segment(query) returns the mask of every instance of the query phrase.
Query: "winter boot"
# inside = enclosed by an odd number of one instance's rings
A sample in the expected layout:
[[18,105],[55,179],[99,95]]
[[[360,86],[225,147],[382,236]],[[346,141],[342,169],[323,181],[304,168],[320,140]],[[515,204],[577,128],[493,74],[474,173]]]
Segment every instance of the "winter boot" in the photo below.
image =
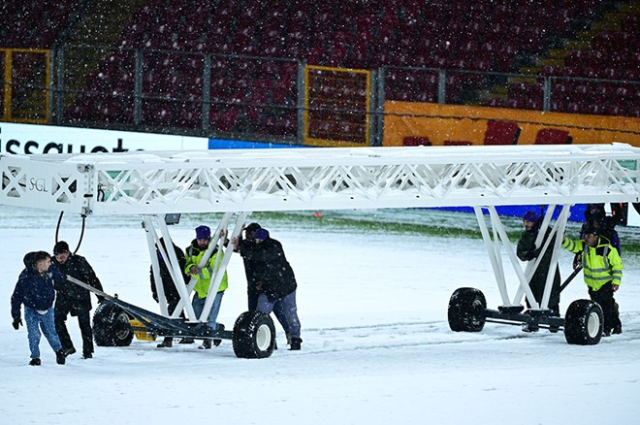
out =
[[621,324],[615,325],[612,331],[612,334],[620,334],[622,333],[622,329]]
[[76,353],[76,349],[73,347],[71,347],[64,350],[65,356],[69,356],[75,353]]
[[63,349],[60,349],[54,353],[56,353],[56,360],[57,364],[62,365],[64,365],[66,361],[66,358],[65,353]]
[[40,366],[41,364],[41,360],[38,358],[32,358],[30,362],[29,361],[29,365],[34,366]]
[[91,359],[92,357],[92,352],[87,351],[86,350],[83,354],[82,358],[85,359]]
[[302,340],[301,338],[292,337],[291,339],[290,350],[292,351],[296,351],[301,350],[301,346]]
[[172,346],[172,344],[173,338],[167,337],[165,337],[162,343],[157,344],[157,348],[171,348]]
[[[225,325],[223,324],[218,324],[217,327],[217,331],[224,331],[225,329]],[[214,339],[213,342],[213,344],[217,347],[221,344],[222,340],[220,339]]]
[[290,331],[285,333],[286,337],[287,345],[291,345],[292,338],[291,335]]
[[211,349],[212,345],[212,341],[207,339],[208,340],[203,340],[203,341],[202,345],[197,348],[206,349]]

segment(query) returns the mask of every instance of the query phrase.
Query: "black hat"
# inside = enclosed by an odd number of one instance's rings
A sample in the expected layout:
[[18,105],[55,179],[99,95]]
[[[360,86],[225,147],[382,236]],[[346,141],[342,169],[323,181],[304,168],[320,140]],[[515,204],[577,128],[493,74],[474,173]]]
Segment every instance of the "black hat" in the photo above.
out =
[[53,251],[54,255],[60,254],[62,253],[69,252],[69,244],[64,241],[60,241],[55,244]]
[[256,231],[256,230],[261,228],[261,227],[258,223],[254,222],[255,223],[250,223],[245,229],[246,232],[250,232],[251,233]]

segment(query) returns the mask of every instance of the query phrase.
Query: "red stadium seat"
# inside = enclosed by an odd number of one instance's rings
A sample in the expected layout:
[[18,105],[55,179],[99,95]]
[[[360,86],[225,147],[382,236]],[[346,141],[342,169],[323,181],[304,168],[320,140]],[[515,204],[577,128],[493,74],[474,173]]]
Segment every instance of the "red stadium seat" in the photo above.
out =
[[568,131],[550,128],[544,128],[539,130],[536,136],[535,144],[564,144],[571,143],[571,138]]
[[487,120],[487,129],[485,133],[484,142],[485,145],[508,145],[517,144],[521,130],[516,122],[505,121]]

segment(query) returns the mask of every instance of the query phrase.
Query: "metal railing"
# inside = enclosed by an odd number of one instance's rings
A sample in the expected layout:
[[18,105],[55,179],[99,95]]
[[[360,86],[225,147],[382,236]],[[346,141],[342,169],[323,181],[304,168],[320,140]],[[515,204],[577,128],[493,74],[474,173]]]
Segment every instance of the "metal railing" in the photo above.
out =
[[[337,112],[326,105],[305,107],[305,63],[300,60],[164,50],[133,49],[87,46],[63,46],[51,51],[50,83],[31,81],[27,89],[48,101],[46,122],[52,124],[173,133],[301,144],[304,138],[304,114],[308,112]],[[533,75],[479,71],[385,66],[373,71],[368,110],[352,110],[353,115],[366,115],[372,118],[370,144],[381,145],[384,126],[384,103],[389,100],[473,105],[560,112],[639,116],[640,82],[559,76]],[[17,93],[28,86],[22,80],[7,78],[6,62],[0,62],[5,72],[1,73],[4,120],[15,120],[15,114],[6,115],[7,108],[14,112],[15,99],[7,104],[7,93]],[[22,108],[24,121],[41,119],[41,110]]]

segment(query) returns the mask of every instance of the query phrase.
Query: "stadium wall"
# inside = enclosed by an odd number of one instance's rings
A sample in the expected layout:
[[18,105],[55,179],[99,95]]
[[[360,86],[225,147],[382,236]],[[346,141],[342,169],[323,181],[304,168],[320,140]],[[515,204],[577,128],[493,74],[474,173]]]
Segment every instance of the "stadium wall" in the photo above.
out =
[[427,103],[387,101],[385,106],[383,146],[402,146],[407,144],[405,138],[421,138],[428,141],[430,145],[462,144],[483,145],[490,120],[513,122],[521,129],[517,144],[535,144],[538,132],[543,129],[556,129],[568,131],[572,144],[597,144],[618,142],[640,147],[640,118],[569,114],[565,113],[530,111],[499,108],[476,107]]

